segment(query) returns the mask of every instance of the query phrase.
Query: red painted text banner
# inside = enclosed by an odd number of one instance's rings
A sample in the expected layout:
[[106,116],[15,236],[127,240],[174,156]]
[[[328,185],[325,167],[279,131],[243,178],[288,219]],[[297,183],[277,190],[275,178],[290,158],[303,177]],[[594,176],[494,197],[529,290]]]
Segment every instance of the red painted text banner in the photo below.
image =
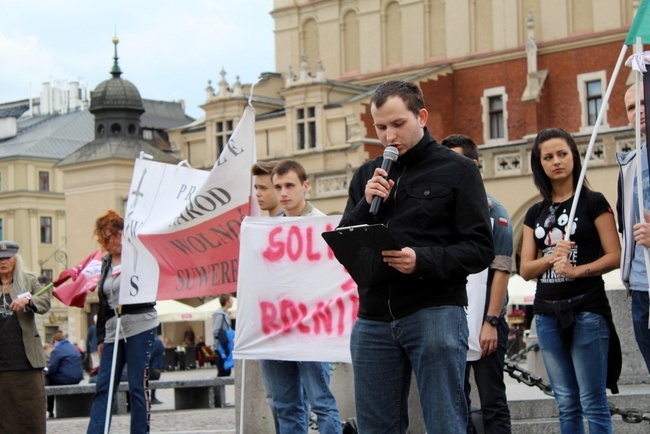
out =
[[321,236],[322,232],[334,229],[340,220],[340,216],[320,217],[284,217],[280,218],[254,217],[245,218],[242,225],[238,283],[238,307],[234,357],[241,359],[263,359],[344,362],[350,362],[349,343],[350,333],[358,312],[358,297],[357,286],[343,267],[336,259]]

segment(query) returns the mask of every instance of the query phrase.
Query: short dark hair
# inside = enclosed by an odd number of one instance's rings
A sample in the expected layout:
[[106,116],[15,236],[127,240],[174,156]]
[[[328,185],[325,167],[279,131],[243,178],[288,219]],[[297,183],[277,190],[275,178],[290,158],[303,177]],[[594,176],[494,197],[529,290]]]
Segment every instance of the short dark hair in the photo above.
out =
[[306,171],[300,163],[295,160],[281,160],[273,169],[271,175],[285,175],[290,171],[294,171],[298,177],[301,183],[307,182],[307,176]]
[[65,340],[65,336],[62,332],[58,331],[52,335],[52,342],[59,342],[63,340]]
[[420,110],[425,108],[424,98],[421,90],[418,86],[410,82],[399,80],[388,80],[378,86],[370,100],[370,106],[374,104],[376,108],[380,108],[390,96],[397,96],[401,98],[409,110],[417,116],[419,116]]
[[462,151],[462,155],[473,160],[477,160],[478,162],[479,157],[478,148],[475,142],[470,138],[464,135],[458,134],[454,134],[449,136],[442,140],[441,145],[451,149],[454,148],[460,148]]
[[278,162],[274,160],[275,161],[260,161],[255,163],[251,168],[251,172],[253,176],[261,176],[268,175],[270,176],[273,170]]
[[[545,202],[552,203],[552,193],[553,193],[551,181],[544,171],[541,161],[541,153],[540,148],[543,143],[554,138],[559,138],[565,140],[569,147],[573,158],[573,189],[576,190],[582,169],[581,158],[578,148],[573,137],[566,131],[560,128],[548,128],[539,132],[535,139],[532,149],[530,162],[534,182]],[[584,183],[584,187],[588,189],[588,183],[585,177]]]
[[227,293],[228,294],[221,294],[219,297],[219,302],[223,308],[226,305],[231,298],[231,294]]

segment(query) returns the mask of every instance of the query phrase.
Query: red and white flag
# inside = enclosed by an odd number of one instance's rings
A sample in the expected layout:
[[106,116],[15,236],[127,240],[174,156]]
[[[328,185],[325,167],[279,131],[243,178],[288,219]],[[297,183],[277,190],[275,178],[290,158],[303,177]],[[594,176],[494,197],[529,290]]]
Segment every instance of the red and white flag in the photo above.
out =
[[181,165],[172,165],[141,159],[136,160],[126,211],[122,245],[122,268],[119,304],[145,303],[156,300],[179,299],[236,292],[237,287],[240,235],[242,219],[249,214],[252,185],[251,166],[256,162],[255,137],[255,113],[251,106],[247,106],[236,128],[211,171],[200,170]]
[[[100,278],[102,259],[102,251],[98,250],[90,255],[75,267],[63,271],[58,278],[52,283],[56,289],[52,294],[67,306],[84,307],[86,299],[87,291],[95,289]],[[62,284],[71,278],[73,282]]]

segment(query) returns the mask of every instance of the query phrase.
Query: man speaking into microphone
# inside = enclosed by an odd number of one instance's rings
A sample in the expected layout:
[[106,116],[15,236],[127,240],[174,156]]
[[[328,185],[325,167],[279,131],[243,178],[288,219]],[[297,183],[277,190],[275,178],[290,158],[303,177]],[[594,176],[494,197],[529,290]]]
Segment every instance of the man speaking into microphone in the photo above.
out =
[[[383,160],[381,168],[386,174],[383,178],[388,179],[394,162],[399,158],[399,152],[396,147],[392,146],[387,146],[384,151],[383,156]],[[378,216],[380,207],[383,202],[384,198],[380,196],[374,196],[372,200],[369,212],[374,217]]]
[[477,167],[472,161],[438,144],[426,127],[428,115],[420,88],[410,82],[391,80],[380,85],[370,99],[370,108],[376,132],[383,146],[396,148],[399,156],[391,166],[383,161],[390,154],[365,163],[356,171],[349,188],[349,197],[340,226],[383,223],[402,249],[382,251],[383,261],[398,272],[387,280],[359,289],[360,304],[350,343],[353,366],[357,423],[360,433],[406,433],[408,425],[408,400],[412,371],[416,378],[427,433],[461,434],[466,431],[468,412],[463,390],[464,374],[468,344],[468,327],[464,308],[467,304],[466,277],[485,269],[494,257],[491,226],[483,183]]

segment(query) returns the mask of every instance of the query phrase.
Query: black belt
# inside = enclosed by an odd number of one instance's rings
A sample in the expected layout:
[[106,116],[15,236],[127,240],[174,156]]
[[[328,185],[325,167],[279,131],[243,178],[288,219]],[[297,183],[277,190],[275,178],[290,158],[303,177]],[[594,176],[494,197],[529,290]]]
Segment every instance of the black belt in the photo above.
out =
[[[148,313],[152,312],[156,312],[154,307],[155,303],[145,303],[147,304],[127,305],[122,305],[122,315],[127,315],[125,314],[131,315]],[[115,316],[115,309],[109,309],[106,315],[107,319],[111,318]]]

